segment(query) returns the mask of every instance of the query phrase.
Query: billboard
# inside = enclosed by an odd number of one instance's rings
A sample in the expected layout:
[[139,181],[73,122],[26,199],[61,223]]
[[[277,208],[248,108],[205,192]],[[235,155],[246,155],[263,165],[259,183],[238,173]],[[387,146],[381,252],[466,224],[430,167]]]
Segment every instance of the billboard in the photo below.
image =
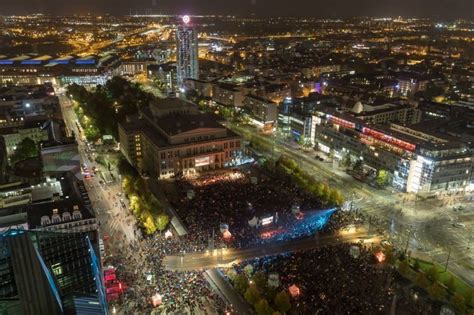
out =
[[205,166],[210,164],[211,163],[210,158],[208,155],[207,157],[203,157],[197,158],[195,160],[195,167]]
[[262,226],[265,226],[270,224],[273,223],[274,219],[274,217],[272,216],[268,216],[270,217],[266,217],[262,218],[261,222]]

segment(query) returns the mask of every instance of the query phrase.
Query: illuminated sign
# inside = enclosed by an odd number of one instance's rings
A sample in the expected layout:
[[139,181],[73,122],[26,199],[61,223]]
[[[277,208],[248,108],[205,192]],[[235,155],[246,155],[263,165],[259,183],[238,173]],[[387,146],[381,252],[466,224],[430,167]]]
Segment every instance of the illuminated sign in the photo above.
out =
[[355,123],[342,119],[338,117],[333,116],[328,114],[327,117],[327,119],[333,123],[341,126],[347,128],[351,129],[355,129]]
[[91,65],[95,64],[95,60],[77,60],[76,63],[78,65]]
[[53,64],[61,64],[66,65],[64,64],[69,64],[69,61],[67,60],[53,60],[48,63]]
[[269,217],[262,218],[261,222],[262,226],[265,226],[270,224],[273,223],[274,218],[273,216],[269,216]]
[[208,156],[206,157],[196,158],[195,161],[195,167],[205,166],[210,164],[211,163],[210,161],[210,157]]
[[414,152],[416,148],[416,145],[401,140],[386,134],[374,130],[366,127],[364,127],[362,131],[364,135],[365,134],[382,141],[396,146],[402,149],[409,151]]
[[21,64],[26,65],[40,65],[41,63],[41,61],[39,60],[25,60],[27,61],[22,61]]

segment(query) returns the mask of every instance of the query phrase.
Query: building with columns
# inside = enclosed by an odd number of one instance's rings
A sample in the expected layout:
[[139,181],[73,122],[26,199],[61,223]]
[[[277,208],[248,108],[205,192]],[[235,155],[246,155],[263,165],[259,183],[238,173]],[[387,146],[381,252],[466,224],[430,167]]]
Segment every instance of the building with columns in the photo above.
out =
[[242,142],[240,136],[218,123],[212,115],[200,113],[194,104],[175,98],[154,100],[149,107],[141,109],[138,116],[128,117],[126,121],[119,124],[119,135],[122,152],[129,162],[141,172],[157,178],[167,178],[182,175],[193,175],[203,171],[213,170],[235,165],[240,158]]

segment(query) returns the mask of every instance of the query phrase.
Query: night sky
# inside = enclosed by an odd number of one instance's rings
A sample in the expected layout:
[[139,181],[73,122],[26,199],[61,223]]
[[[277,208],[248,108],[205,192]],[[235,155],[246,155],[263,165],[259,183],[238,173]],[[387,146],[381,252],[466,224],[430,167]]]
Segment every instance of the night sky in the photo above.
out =
[[86,13],[99,14],[108,13],[118,15],[128,14],[129,12],[142,14],[146,13],[197,14],[231,14],[248,15],[252,13],[263,16],[267,15],[272,16],[280,15],[326,17],[373,16],[410,16],[433,17],[443,19],[448,19],[460,17],[469,19],[474,18],[474,0],[323,0],[204,0],[0,0],[0,14],[48,13],[55,14],[82,14]]

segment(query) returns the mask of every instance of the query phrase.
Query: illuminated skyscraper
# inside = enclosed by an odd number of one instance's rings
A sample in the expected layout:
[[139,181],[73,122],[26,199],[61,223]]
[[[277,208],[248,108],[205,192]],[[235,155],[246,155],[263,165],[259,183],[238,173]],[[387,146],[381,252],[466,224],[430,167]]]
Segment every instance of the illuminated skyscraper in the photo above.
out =
[[183,87],[184,79],[190,78],[193,79],[198,79],[199,74],[198,53],[198,38],[196,29],[191,25],[189,16],[183,16],[183,24],[179,26],[176,32],[177,48],[177,81],[178,87]]

